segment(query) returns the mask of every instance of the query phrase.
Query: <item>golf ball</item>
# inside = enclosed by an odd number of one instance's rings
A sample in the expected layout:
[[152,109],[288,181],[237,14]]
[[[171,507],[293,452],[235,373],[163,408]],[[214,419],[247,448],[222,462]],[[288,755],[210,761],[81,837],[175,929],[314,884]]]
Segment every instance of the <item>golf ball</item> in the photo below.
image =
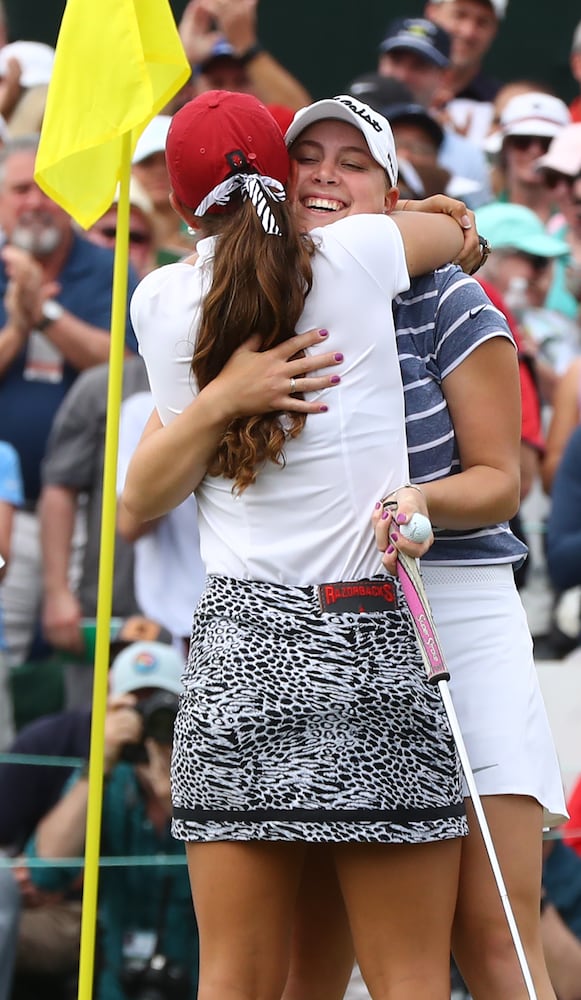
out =
[[414,513],[409,522],[400,525],[399,528],[400,533],[409,540],[418,543],[426,541],[430,535],[432,530],[432,526],[428,517],[420,513]]

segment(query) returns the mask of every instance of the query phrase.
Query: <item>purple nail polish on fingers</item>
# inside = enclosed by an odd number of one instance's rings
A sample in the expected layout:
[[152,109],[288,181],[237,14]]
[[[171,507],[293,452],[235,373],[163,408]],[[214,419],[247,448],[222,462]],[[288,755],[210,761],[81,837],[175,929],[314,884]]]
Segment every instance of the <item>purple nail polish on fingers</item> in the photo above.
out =
[[328,330],[324,329],[320,329],[319,332],[319,336],[323,338],[326,338],[328,335]]
[[323,403],[320,407],[319,412],[328,412],[328,406],[324,404]]
[[341,377],[337,375],[333,375],[330,379],[331,384],[337,384],[341,382]]
[[344,355],[341,353],[336,353],[334,356],[335,361],[340,362],[344,360]]
[[394,546],[390,544],[386,550],[386,553],[389,555],[393,554],[393,553],[395,550]]
[[406,515],[403,513],[399,513],[396,519],[399,524],[405,523],[406,519]]
[[392,542],[397,542],[399,538],[399,535],[395,532],[390,535],[390,540],[391,538]]

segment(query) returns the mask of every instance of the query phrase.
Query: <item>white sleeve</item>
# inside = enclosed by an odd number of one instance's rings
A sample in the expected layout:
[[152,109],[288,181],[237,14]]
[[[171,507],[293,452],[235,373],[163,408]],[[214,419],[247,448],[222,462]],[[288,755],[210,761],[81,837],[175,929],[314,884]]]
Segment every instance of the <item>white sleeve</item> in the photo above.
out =
[[117,466],[117,494],[120,495],[124,487],[128,466],[131,459],[154,407],[152,394],[148,392],[138,392],[128,397],[121,405],[119,425],[119,440]]
[[167,424],[191,402],[197,393],[196,385],[191,366],[201,301],[201,275],[194,266],[180,262],[156,269],[142,280],[133,294],[130,308],[132,324],[138,341],[139,351],[145,363],[155,406],[159,413],[162,423]]
[[315,231],[318,237],[324,240],[330,238],[336,240],[368,273],[387,296],[392,300],[398,293],[408,290],[410,282],[402,236],[396,224],[386,215],[368,215],[349,216],[329,226]]

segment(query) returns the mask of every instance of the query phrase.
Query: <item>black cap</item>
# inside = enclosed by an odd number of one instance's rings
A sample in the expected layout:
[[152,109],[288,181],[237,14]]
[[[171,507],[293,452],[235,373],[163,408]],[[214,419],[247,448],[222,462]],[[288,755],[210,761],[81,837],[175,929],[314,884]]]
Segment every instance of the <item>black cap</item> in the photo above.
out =
[[413,51],[440,67],[448,67],[450,60],[450,38],[449,34],[433,22],[423,18],[408,18],[396,18],[388,26],[386,34],[379,48],[380,53],[385,53],[400,49]]
[[383,76],[375,72],[361,75],[355,78],[347,89],[347,93],[359,99],[378,112],[383,113],[381,109],[388,105],[410,103],[414,103],[414,97],[412,91],[402,82],[392,77]]
[[433,140],[438,149],[444,138],[444,130],[436,119],[421,105],[412,102],[384,106],[378,110],[384,115],[392,126],[398,123],[407,123],[415,125],[423,129]]

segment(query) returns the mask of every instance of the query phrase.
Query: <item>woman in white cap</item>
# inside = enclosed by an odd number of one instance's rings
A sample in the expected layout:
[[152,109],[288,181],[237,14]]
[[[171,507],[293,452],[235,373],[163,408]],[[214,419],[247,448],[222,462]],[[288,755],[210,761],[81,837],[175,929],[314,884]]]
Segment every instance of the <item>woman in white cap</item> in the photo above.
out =
[[[542,825],[558,826],[566,812],[557,758],[539,687],[525,613],[515,587],[512,566],[520,564],[527,550],[503,523],[510,511],[502,492],[514,484],[515,450],[518,446],[518,401],[512,376],[515,354],[506,322],[476,282],[452,267],[413,280],[409,290],[395,297],[395,321],[399,358],[404,380],[411,477],[424,494],[432,520],[438,527],[436,542],[422,558],[423,574],[451,674],[450,688],[486,812],[539,1000],[555,1000],[543,954],[540,931]],[[530,998],[472,807],[467,801],[472,833],[462,844],[461,873],[453,937],[454,949],[473,995],[481,1000]],[[337,1000],[342,999],[350,960],[349,929],[329,858],[311,854],[301,890],[293,959],[285,1000]],[[290,195],[305,230],[315,225],[313,191],[322,186],[322,171],[316,169],[329,125],[324,101],[297,115],[286,136],[294,165]],[[393,549],[403,543],[396,527],[377,512],[379,549],[387,549],[386,566],[392,566]],[[417,491],[398,491],[399,510],[414,511]],[[317,209],[316,220],[321,227],[333,220],[333,211]],[[512,206],[514,211],[537,218],[525,209]]]
[[[174,835],[185,840],[201,947],[200,998],[279,998],[286,980],[294,905],[307,843],[332,843],[359,957],[374,997],[446,998],[449,949],[461,837],[466,831],[455,749],[439,697],[428,686],[408,615],[396,583],[376,571],[378,559],[368,517],[376,501],[407,482],[403,405],[390,305],[409,277],[459,254],[463,242],[461,229],[444,216],[386,218],[397,198],[395,149],[388,122],[351,97],[330,102],[337,119],[334,144],[345,180],[318,206],[337,210],[338,224],[301,238],[284,195],[289,164],[282,134],[264,107],[251,96],[211,91],[182,108],[173,118],[166,147],[175,210],[204,233],[196,258],[155,271],[143,281],[132,303],[132,319],[147,366],[161,427],[152,425],[129,470],[122,501],[137,519],[154,518],[195,490],[208,583],[196,611],[173,757]],[[239,375],[256,361],[256,351],[273,346],[265,377],[270,412],[256,419],[256,389]],[[326,351],[326,331],[309,332],[325,314],[334,350]],[[367,319],[356,340],[350,334],[363,305]],[[232,399],[226,374],[235,370],[240,392]],[[342,374],[319,374],[335,364]],[[248,329],[258,331],[248,347]]]
[[504,176],[504,189],[499,196],[499,200],[523,205],[534,211],[545,225],[554,211],[554,192],[546,183],[542,172],[537,169],[537,160],[547,153],[552,141],[571,120],[567,105],[559,98],[543,92],[533,90],[512,96],[500,114],[500,129],[484,142],[490,152],[498,154],[498,162]]

